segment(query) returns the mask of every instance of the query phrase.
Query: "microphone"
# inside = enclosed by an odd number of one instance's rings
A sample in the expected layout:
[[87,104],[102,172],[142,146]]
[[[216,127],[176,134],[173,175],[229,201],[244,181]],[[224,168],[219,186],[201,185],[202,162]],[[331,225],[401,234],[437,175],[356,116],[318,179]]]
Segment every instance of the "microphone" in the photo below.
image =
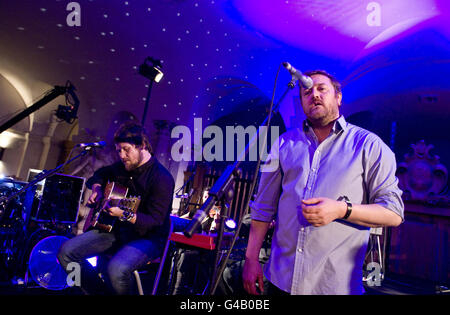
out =
[[303,87],[303,88],[308,89],[312,87],[313,86],[313,82],[311,77],[301,74],[303,73],[292,66],[287,62],[283,62],[283,66],[287,69],[294,78],[298,79]]
[[100,142],[85,143],[81,143],[76,145],[76,147],[84,148],[87,147],[104,147],[106,146],[106,142],[104,141],[98,141]]

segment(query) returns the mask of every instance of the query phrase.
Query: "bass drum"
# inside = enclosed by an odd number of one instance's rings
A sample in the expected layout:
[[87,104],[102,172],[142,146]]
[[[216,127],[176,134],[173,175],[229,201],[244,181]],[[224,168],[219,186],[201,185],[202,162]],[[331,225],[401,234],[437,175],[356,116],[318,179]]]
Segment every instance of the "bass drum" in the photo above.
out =
[[46,230],[37,230],[31,237],[32,241],[30,244],[34,245],[29,255],[28,267],[27,271],[33,280],[42,287],[51,290],[62,290],[68,288],[67,279],[67,274],[57,259],[57,254],[61,246],[69,238],[59,235],[54,235],[54,232]]

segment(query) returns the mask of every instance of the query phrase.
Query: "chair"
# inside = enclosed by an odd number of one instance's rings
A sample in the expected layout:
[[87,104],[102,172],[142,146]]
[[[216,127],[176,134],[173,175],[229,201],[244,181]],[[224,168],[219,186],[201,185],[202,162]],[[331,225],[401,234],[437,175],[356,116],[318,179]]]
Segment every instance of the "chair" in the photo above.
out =
[[[159,283],[163,270],[171,241],[170,242],[170,237],[173,231],[173,227],[171,219],[170,222],[170,228],[167,240],[166,241],[162,256],[155,259],[150,260],[147,264],[147,265],[159,263],[159,265],[157,273],[153,284],[152,295],[156,295]],[[144,295],[141,278],[139,272],[142,270],[138,269],[133,271],[133,273],[135,277],[137,285],[139,295]]]

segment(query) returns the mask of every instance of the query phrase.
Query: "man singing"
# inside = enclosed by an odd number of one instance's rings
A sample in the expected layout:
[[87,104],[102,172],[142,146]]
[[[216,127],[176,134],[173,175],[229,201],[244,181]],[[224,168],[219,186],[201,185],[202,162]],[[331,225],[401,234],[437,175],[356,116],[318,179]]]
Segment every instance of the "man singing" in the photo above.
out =
[[[335,78],[326,72],[320,70],[304,73],[313,79],[313,86],[307,90],[300,86],[301,103],[306,117],[302,127],[285,133],[273,147],[267,162],[278,167],[262,171],[257,198],[251,208],[252,221],[243,274],[244,287],[249,294],[363,294],[362,269],[371,227],[398,226],[403,220],[404,207],[396,176],[396,161],[393,153],[377,135],[349,123],[339,114],[342,98],[341,86]],[[272,241],[271,255],[264,272],[270,283],[267,291],[263,292],[263,272],[258,259],[261,246],[270,223],[274,218],[276,223]]]

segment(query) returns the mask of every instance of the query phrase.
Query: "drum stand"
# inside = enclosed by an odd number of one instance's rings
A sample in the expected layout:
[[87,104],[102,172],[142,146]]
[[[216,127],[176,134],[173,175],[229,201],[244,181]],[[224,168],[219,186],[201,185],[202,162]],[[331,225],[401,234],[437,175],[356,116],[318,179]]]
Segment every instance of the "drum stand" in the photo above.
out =
[[[23,193],[28,191],[40,182],[45,179],[57,173],[61,169],[75,160],[81,157],[86,155],[93,148],[90,146],[86,146],[80,153],[71,159],[51,170],[42,172],[33,180],[24,186],[23,188],[9,196],[0,198],[0,207],[6,208],[10,202]],[[31,217],[31,206],[28,206],[25,212],[25,217],[23,227],[24,236],[25,242],[25,246],[29,242],[31,237],[33,236],[35,232],[43,230],[42,227],[30,233],[29,229],[29,225]],[[27,248],[21,248],[18,255],[19,257],[19,263],[22,264],[21,268],[26,267],[24,284],[27,285],[28,281],[28,263],[26,260]],[[17,285],[18,284],[22,285],[22,281],[18,281]],[[52,230],[47,228],[44,227],[45,230]]]

